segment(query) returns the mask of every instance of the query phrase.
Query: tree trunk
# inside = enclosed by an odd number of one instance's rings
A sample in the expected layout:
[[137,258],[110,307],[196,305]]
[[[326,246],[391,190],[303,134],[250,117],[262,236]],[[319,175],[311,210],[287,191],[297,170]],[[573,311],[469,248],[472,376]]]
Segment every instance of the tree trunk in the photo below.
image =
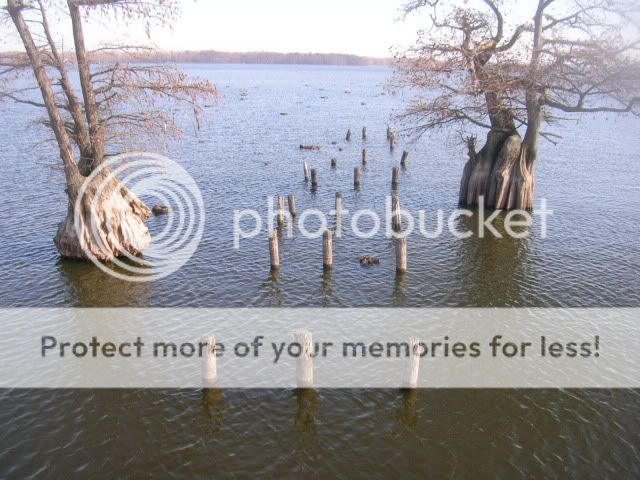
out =
[[[87,179],[80,174],[72,142],[65,128],[64,119],[55,99],[53,84],[43,60],[43,54],[37,47],[22,13],[23,5],[19,0],[8,0],[7,4],[10,15],[23,43],[43,98],[54,134],[58,144],[66,178],[66,190],[69,200],[66,219],[59,226],[54,242],[62,256],[86,260],[94,258],[104,261],[128,253],[136,256],[148,245],[150,238],[148,230],[144,223],[151,215],[150,210],[117,179],[113,175],[110,168],[102,168]],[[93,145],[93,153],[98,152],[101,156],[93,158],[101,164],[103,156],[103,139],[99,123],[97,129],[91,133],[95,134],[96,141]]]
[[487,140],[481,151],[475,152],[475,138],[468,139],[469,159],[464,168],[460,187],[459,200],[460,206],[475,206],[479,204],[480,197],[484,197],[485,206],[492,208],[505,210],[518,209],[528,210],[533,208],[533,200],[535,188],[535,150],[529,148],[517,132],[506,132],[491,130],[487,136]]
[[152,215],[150,209],[109,172],[89,177],[80,192],[80,200],[70,204],[65,221],[60,223],[54,240],[55,245],[63,257],[78,259],[96,259],[104,262],[126,254],[139,255],[150,243],[150,234],[144,222]]

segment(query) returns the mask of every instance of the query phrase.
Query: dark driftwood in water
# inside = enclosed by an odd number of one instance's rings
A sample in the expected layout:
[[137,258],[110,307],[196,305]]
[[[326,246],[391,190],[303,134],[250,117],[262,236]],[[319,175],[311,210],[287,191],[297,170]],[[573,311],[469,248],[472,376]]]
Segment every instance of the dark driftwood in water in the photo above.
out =
[[320,150],[321,148],[320,146],[314,145],[306,145],[300,144],[299,148],[303,150]]
[[378,265],[381,263],[379,258],[367,255],[363,255],[365,256],[361,256],[359,261],[362,266],[367,266]]
[[173,210],[169,207],[164,205],[158,204],[152,208],[152,213],[156,216],[167,214]]

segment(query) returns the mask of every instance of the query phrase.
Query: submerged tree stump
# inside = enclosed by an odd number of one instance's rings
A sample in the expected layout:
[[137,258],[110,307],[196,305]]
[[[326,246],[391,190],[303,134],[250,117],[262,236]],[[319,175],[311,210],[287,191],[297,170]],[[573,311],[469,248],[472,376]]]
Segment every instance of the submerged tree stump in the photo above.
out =
[[301,349],[300,355],[297,357],[296,366],[296,384],[298,388],[313,388],[314,381],[313,366],[313,346],[312,335],[309,331],[300,329],[302,330],[296,330],[293,335],[295,343],[299,344]]
[[200,341],[207,346],[203,349],[202,362],[202,378],[204,383],[209,385],[216,382],[217,376],[216,349],[216,341],[215,336],[211,335],[212,336],[205,337]]
[[323,265],[324,269],[331,269],[333,265],[333,252],[332,233],[330,229],[326,229],[323,234]]
[[361,171],[359,167],[355,167],[354,170],[354,187],[355,189],[359,189],[361,184]]
[[402,168],[406,168],[407,166],[407,162],[409,154],[406,150],[404,150],[402,155],[400,164]]
[[400,178],[400,171],[399,167],[394,167],[392,171],[392,188],[395,189],[398,187]]
[[274,230],[271,230],[269,234],[269,247],[271,268],[272,272],[280,269],[280,261],[279,246],[277,234]]
[[394,242],[395,247],[396,265],[396,273],[403,273],[407,272],[407,241],[406,236],[402,238],[396,238]]

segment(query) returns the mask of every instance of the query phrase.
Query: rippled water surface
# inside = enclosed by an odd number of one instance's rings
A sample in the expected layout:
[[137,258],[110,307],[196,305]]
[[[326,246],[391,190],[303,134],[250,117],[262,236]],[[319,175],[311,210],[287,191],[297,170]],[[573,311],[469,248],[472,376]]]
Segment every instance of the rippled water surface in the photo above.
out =
[[[434,132],[413,143],[405,135],[391,154],[384,134],[391,114],[400,110],[403,98],[383,89],[391,71],[375,68],[186,65],[189,73],[212,79],[223,94],[197,135],[188,127],[181,141],[170,144],[167,152],[195,178],[204,196],[207,217],[204,238],[190,262],[174,275],[152,283],[133,284],[111,278],[91,265],[59,260],[51,239],[67,208],[55,149],[43,143],[48,134],[32,125],[35,111],[23,106],[2,105],[0,135],[2,170],[0,177],[0,306],[159,306],[163,307],[306,306],[500,306],[640,306],[640,248],[638,223],[640,164],[637,142],[640,123],[631,119],[586,116],[558,127],[564,139],[556,146],[542,142],[537,175],[537,206],[543,197],[553,211],[545,239],[536,224],[529,239],[458,239],[448,233],[435,240],[416,236],[409,238],[409,274],[395,277],[392,243],[381,235],[363,240],[349,234],[335,243],[333,273],[323,276],[321,242],[297,236],[282,239],[282,270],[270,275],[266,232],[233,248],[233,210],[253,207],[266,214],[268,196],[295,193],[299,208],[332,209],[335,192],[344,191],[346,209],[370,208],[383,215],[385,196],[391,192],[391,168],[398,165],[402,149],[410,150],[409,166],[402,174],[398,191],[405,209],[449,212],[456,207],[458,182],[466,155],[456,132]],[[603,476],[639,476],[639,400],[635,391],[421,391],[412,396],[401,392],[353,390],[298,394],[288,391],[52,391],[5,391],[0,394],[1,439],[0,476],[22,478],[39,473],[57,477],[81,473],[97,476],[160,474],[194,476],[259,472],[271,476],[318,474],[349,477],[355,474],[482,477]],[[361,148],[368,148],[369,158],[360,191],[353,191],[353,167],[360,164]],[[319,170],[320,187],[313,193],[303,181],[302,160]],[[363,269],[357,260],[364,253],[381,257],[381,266]],[[321,151],[299,151],[300,143],[321,145]],[[166,216],[150,220],[153,232],[163,227]],[[368,126],[368,140],[360,139],[361,126]],[[351,143],[344,140],[347,128],[354,129]],[[330,169],[330,158],[337,158],[337,169]],[[473,228],[471,220],[456,226]]]

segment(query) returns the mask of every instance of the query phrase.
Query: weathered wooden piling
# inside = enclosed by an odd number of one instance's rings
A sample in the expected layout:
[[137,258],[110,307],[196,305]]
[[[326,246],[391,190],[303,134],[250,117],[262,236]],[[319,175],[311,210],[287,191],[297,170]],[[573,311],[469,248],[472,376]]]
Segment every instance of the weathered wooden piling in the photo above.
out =
[[399,232],[402,230],[402,219],[400,203],[400,198],[397,194],[392,197],[392,227],[394,231]]
[[271,230],[269,234],[269,248],[271,267],[271,271],[280,270],[280,265],[279,244],[277,234],[274,230]]
[[311,172],[311,184],[312,188],[317,188],[318,184],[318,173],[317,169],[312,169]]
[[391,139],[392,131],[390,127],[391,126],[387,126],[386,135],[387,140],[389,140]]
[[335,221],[336,237],[338,238],[342,238],[342,225],[344,205],[344,196],[342,192],[337,192],[335,196],[335,201],[336,223]]
[[406,168],[407,166],[407,161],[409,154],[407,151],[403,151],[400,164],[402,168]]
[[332,168],[336,168],[337,164],[337,160],[336,158],[332,158],[331,161],[331,166]]
[[277,217],[278,225],[281,226],[285,223],[285,198],[283,195],[279,195],[281,196],[278,196],[278,215]]
[[396,134],[392,133],[389,139],[390,150],[393,151],[395,147],[396,140],[395,135]]
[[398,167],[394,167],[392,171],[392,188],[395,189],[398,187],[400,179],[400,168]]
[[362,130],[362,139],[367,139],[367,127],[363,127]]
[[403,372],[402,387],[408,389],[415,389],[418,385],[418,379],[420,360],[420,340],[416,338],[411,338],[409,341],[409,356],[405,365],[405,371]]
[[354,170],[354,188],[358,189],[360,187],[361,183],[361,171],[359,167],[355,167]]
[[363,149],[362,152],[362,161],[363,165],[366,164],[367,164],[368,158],[368,154],[367,149]]
[[309,167],[307,161],[305,161],[303,162],[304,178],[305,182],[309,180]]
[[215,382],[217,378],[216,346],[215,336],[214,335],[203,337],[201,341],[204,346],[202,352],[202,379],[205,384],[211,384]]
[[290,214],[292,218],[297,216],[296,202],[295,195],[289,193],[288,198],[288,205]]
[[351,129],[348,129],[346,136],[346,140],[349,141],[350,141],[352,136],[352,132]]
[[335,206],[336,216],[341,216],[342,214],[343,209],[344,205],[344,196],[342,192],[336,192],[335,197]]
[[294,338],[294,342],[300,345],[300,354],[297,358],[296,365],[296,383],[298,388],[313,388],[314,379],[313,372],[313,345],[311,332],[304,330],[296,330],[293,335]]
[[403,273],[407,271],[407,241],[406,236],[402,238],[396,238],[394,242],[395,244],[396,268],[396,273]]
[[323,234],[323,265],[324,269],[331,269],[333,265],[333,255],[332,232],[330,229],[326,229]]

